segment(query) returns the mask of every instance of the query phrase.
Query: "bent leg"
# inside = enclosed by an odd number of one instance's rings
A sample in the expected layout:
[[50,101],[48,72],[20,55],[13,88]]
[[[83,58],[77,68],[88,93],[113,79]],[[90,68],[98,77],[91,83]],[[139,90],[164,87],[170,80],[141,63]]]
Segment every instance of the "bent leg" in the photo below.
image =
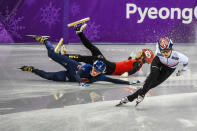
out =
[[137,98],[139,94],[141,95],[145,95],[152,87],[153,89],[153,85],[157,85],[158,83],[157,79],[160,77],[161,73],[160,71],[161,63],[158,57],[156,56],[153,60],[152,64],[151,65],[151,70],[149,76],[147,77],[143,86],[144,87],[140,89],[133,94],[127,97],[129,101],[132,101]]
[[66,77],[67,79],[67,75],[66,71],[54,72],[46,72],[42,70],[36,69],[34,69],[33,73],[34,73],[39,76],[43,78],[48,80],[59,81],[67,81]]
[[91,64],[92,65],[93,64],[95,60],[95,56],[84,56],[77,54],[65,54],[66,56],[78,62],[83,62],[87,64]]
[[154,75],[156,79],[153,81],[148,85],[144,85],[144,86],[148,86],[149,87],[147,89],[151,90],[150,89],[155,87],[159,85],[165,81],[175,70],[176,69],[173,69],[162,64],[162,66],[160,68],[160,72],[158,76],[155,74],[151,77],[154,77]]
[[74,67],[80,65],[80,63],[78,63],[78,62],[74,60],[69,58],[69,57],[61,55],[62,54],[56,53],[54,52],[54,48],[50,42],[48,41],[46,41],[45,44],[48,51],[48,56],[53,60],[60,64],[64,67],[66,68],[68,65],[72,65]]
[[88,48],[91,52],[93,56],[97,56],[99,58],[104,58],[103,54],[101,53],[99,49],[90,42],[83,33],[79,33],[78,35],[80,38],[80,39],[86,48]]
[[54,52],[54,48],[50,42],[49,41],[45,41],[45,44],[47,48],[48,52],[48,56],[53,60],[63,66],[68,72],[70,76],[75,77],[76,73],[77,70],[78,72],[78,65],[82,65],[80,63],[74,60],[69,58],[69,57],[61,55],[62,54],[56,53]]
[[161,69],[161,74],[159,78],[156,80],[158,80],[158,84],[152,86],[156,87],[157,86],[166,80],[175,70],[175,69],[170,68],[166,66],[163,66]]
[[158,83],[157,79],[160,75],[160,70],[156,69],[158,68],[154,68],[150,70],[152,71],[151,72],[145,81],[145,85],[144,83],[143,88],[140,89],[135,92],[134,94],[127,96],[128,100],[131,102],[139,96],[137,95],[144,95],[152,88],[154,87],[151,85],[157,85]]
[[76,71],[78,71],[78,66],[81,65],[80,63],[74,60],[67,57],[68,56],[63,56],[57,53],[52,52],[48,52],[50,53],[48,54],[51,59],[55,61],[61,65],[69,72],[71,76],[74,75],[76,75]]
[[145,83],[142,89],[140,89],[133,94],[129,96],[128,95],[128,100],[131,101],[132,101],[137,98],[139,94],[141,95],[145,95],[150,89],[154,88],[159,85],[163,82],[173,73],[175,69],[172,69],[160,63],[159,62],[157,58],[156,58],[153,63],[153,65],[151,65],[151,72],[150,74],[145,81]]

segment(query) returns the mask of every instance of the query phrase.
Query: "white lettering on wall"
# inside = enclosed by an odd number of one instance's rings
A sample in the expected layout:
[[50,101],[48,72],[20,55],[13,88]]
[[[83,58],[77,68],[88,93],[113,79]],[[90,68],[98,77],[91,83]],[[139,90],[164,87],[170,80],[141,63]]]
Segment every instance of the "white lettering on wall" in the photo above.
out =
[[[126,9],[126,18],[129,19],[130,18],[130,14],[134,14],[137,10],[137,6],[134,4],[127,4]],[[132,6],[132,11],[131,9]]]
[[139,19],[135,21],[137,21],[137,23],[141,23],[144,22],[145,18],[148,17],[150,19],[159,19],[157,18],[164,19],[182,19],[182,23],[186,24],[190,24],[191,23],[193,19],[193,14],[196,19],[197,19],[197,5],[194,9],[192,8],[185,8],[181,10],[180,8],[171,8],[163,7],[159,9],[155,7],[149,7],[151,8],[146,7],[142,9],[143,8],[139,7],[135,4],[131,3],[127,3],[126,6],[126,19],[131,19],[132,15],[136,14],[136,12],[139,16]]
[[137,23],[142,23],[143,22],[148,10],[148,8],[145,8],[143,12],[140,7],[139,9],[138,7],[138,11],[140,16],[140,21],[139,19]]

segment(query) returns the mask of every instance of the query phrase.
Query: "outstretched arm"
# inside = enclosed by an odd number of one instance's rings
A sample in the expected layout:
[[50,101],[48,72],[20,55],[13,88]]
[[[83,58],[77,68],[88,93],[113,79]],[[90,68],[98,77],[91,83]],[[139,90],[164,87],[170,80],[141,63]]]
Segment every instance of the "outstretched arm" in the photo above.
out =
[[188,57],[183,54],[180,53],[178,54],[179,58],[179,62],[182,62],[183,64],[182,69],[177,71],[179,72],[176,73],[176,76],[179,76],[183,74],[183,72],[187,70],[188,61],[189,61]]
[[187,70],[188,61],[189,61],[188,57],[181,53],[179,53],[179,62],[182,62],[183,64],[182,70],[184,71]]
[[133,62],[133,69],[128,72],[128,75],[131,75],[137,72],[140,68],[141,67],[139,62],[135,62],[134,64]]
[[140,83],[140,81],[138,80],[135,82],[131,82],[118,79],[111,78],[106,76],[104,76],[103,79],[103,81],[105,81],[117,84],[122,84],[131,85]]
[[[83,77],[81,79],[81,75],[82,76],[84,75],[82,75],[86,69],[87,68],[89,68],[89,64],[85,64],[84,66],[80,65],[78,66],[78,70],[76,74],[76,79],[79,83],[80,86],[86,86],[84,87],[89,86],[86,82],[90,82],[87,80],[88,81],[81,80],[84,79]],[[87,73],[87,72],[86,71],[86,73]],[[86,79],[87,78],[85,78],[85,79]]]

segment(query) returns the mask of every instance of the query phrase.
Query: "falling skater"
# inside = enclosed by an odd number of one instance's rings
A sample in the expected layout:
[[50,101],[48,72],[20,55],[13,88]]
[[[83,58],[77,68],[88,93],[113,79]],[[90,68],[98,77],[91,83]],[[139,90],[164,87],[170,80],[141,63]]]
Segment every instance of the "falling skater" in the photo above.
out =
[[89,64],[86,64],[82,66],[80,63],[66,56],[60,55],[62,54],[56,53],[54,52],[54,48],[52,44],[48,41],[48,37],[44,36],[42,36],[28,35],[34,38],[37,41],[44,44],[46,47],[48,52],[48,56],[53,60],[61,65],[66,69],[65,71],[53,72],[46,72],[42,70],[34,68],[33,66],[24,66],[20,68],[22,71],[26,71],[31,72],[45,79],[57,81],[61,81],[68,82],[68,81],[73,82],[77,82],[82,86],[88,86],[88,83],[92,83],[98,81],[105,81],[114,83],[119,84],[126,84],[130,85],[131,84],[135,84],[135,83],[127,81],[119,80],[120,79],[115,79],[108,77],[104,74],[106,67],[105,63],[103,61],[99,61],[99,60],[94,62],[93,66]]
[[119,62],[112,62],[106,59],[99,49],[89,41],[83,32],[86,28],[87,26],[88,25],[84,23],[81,25],[75,26],[74,28],[77,34],[85,47],[91,51],[92,55],[88,56],[81,55],[77,54],[66,54],[66,51],[64,46],[62,46],[61,53],[63,55],[65,55],[79,62],[84,62],[91,65],[95,62],[93,61],[99,60],[103,61],[106,65],[106,69],[105,74],[110,75],[121,75],[126,72],[128,72],[128,75],[130,75],[134,74],[140,70],[142,66],[146,63],[150,64],[152,61],[154,57],[154,53],[149,49],[142,49],[138,54],[135,59],[130,58],[127,60],[126,60]]

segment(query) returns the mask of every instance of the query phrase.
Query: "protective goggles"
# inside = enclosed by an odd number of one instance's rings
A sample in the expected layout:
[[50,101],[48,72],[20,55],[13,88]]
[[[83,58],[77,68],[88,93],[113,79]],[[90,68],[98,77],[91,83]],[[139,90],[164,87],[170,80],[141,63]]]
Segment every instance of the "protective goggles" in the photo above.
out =
[[93,71],[97,73],[97,74],[101,73],[103,73],[97,70],[93,67],[93,69],[92,67]]
[[161,53],[167,53],[171,51],[173,49],[167,49],[163,50],[160,50]]

